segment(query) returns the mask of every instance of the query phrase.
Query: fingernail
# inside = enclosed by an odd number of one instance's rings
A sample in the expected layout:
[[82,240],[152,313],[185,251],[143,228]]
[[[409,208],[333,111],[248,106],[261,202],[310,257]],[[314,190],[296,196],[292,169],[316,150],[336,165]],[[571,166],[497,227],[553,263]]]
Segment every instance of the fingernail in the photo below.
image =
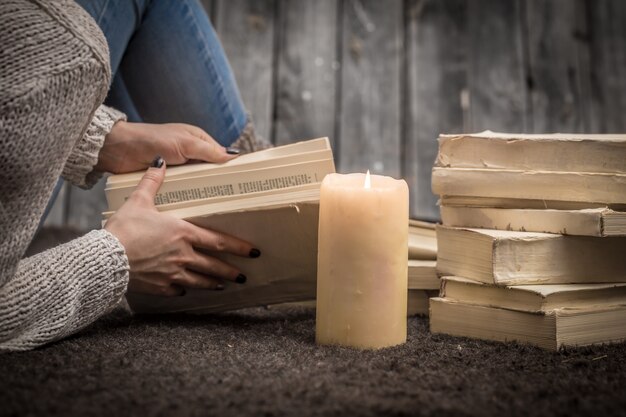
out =
[[225,288],[223,284],[217,284],[215,288],[215,290],[224,290],[224,288]]
[[232,155],[238,155],[240,154],[240,150],[236,148],[231,147],[227,147],[226,149],[226,153]]
[[157,156],[153,161],[151,167],[158,168],[162,168],[163,166],[165,161],[164,160],[161,156]]
[[245,275],[241,274],[239,274],[236,278],[236,280],[235,281],[240,284],[242,284],[246,282],[247,278]]
[[252,248],[249,253],[249,257],[254,258],[258,258],[261,254],[260,250],[256,248]]
[[184,288],[182,288],[180,292],[179,296],[184,296],[186,293],[186,289]]

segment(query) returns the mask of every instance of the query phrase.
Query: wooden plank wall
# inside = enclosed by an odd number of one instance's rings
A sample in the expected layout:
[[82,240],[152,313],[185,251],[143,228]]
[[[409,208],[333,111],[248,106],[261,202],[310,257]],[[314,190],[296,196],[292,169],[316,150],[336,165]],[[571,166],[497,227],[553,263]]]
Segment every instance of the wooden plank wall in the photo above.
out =
[[[622,0],[348,0],[202,0],[220,36],[235,73],[245,103],[254,118],[258,132],[277,145],[320,136],[330,136],[340,172],[366,171],[406,178],[411,190],[411,212],[414,217],[437,220],[436,197],[430,193],[430,171],[437,149],[436,138],[439,132],[479,131],[484,129],[530,132],[626,132],[626,3]],[[65,223],[82,229],[99,227],[99,212],[105,208],[101,185],[89,192],[65,187],[48,223]]]

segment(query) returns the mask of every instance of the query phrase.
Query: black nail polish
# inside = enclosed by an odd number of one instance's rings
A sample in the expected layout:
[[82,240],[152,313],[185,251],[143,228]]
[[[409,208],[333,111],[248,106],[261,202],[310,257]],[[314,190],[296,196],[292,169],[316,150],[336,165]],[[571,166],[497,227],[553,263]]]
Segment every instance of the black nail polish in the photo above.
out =
[[258,258],[261,254],[260,250],[256,248],[254,248],[250,250],[249,255],[250,258]]
[[243,274],[239,274],[236,278],[236,280],[235,281],[240,284],[242,284],[246,282],[247,281],[247,277],[244,275]]
[[222,284],[217,284],[215,288],[215,290],[220,290],[220,291],[225,289],[224,285]]
[[231,147],[227,147],[226,149],[226,153],[232,155],[238,155],[240,154],[240,150],[236,148]]
[[157,156],[153,161],[151,167],[158,168],[162,168],[163,166],[165,161],[164,160],[161,156]]

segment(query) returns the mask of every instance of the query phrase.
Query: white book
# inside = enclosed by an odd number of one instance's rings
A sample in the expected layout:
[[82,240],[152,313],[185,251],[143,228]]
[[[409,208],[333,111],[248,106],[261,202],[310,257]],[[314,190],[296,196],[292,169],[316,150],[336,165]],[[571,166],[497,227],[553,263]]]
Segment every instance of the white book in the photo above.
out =
[[439,290],[440,286],[440,281],[437,275],[436,266],[436,261],[432,260],[408,260],[408,289],[435,290]]
[[408,240],[409,248],[409,259],[426,260],[435,260],[437,256],[437,245],[435,224],[411,219],[409,222],[409,236]]
[[580,283],[626,282],[626,237],[610,237],[566,236],[546,233],[505,231],[485,229],[457,228],[438,226],[437,230],[438,246],[437,271],[440,276],[459,276],[497,285],[512,285]]
[[626,236],[626,212],[615,211],[607,207],[572,210],[542,209],[512,208],[440,206],[442,223],[448,226],[536,232],[555,233],[559,234],[589,236]]
[[626,174],[626,135],[622,134],[520,134],[485,131],[480,133],[468,134],[439,135],[439,151],[435,165],[439,167],[497,169],[505,169],[529,171],[563,171],[609,173],[619,173]]
[[[235,158],[225,163],[196,163],[168,167],[166,174],[166,181],[177,179],[234,172],[251,169],[263,168],[305,161],[328,159],[328,152],[332,152],[328,138],[324,137],[284,145],[242,155]],[[115,175],[107,178],[107,187],[115,187],[133,185],[141,181],[144,171]]]
[[530,312],[464,303],[445,298],[430,298],[430,332],[497,341],[515,341],[534,345],[547,349],[556,350],[563,346],[580,346],[600,343],[619,342],[626,340],[626,306],[620,306],[595,309],[557,309],[545,312]]
[[503,198],[589,202],[612,204],[626,204],[626,174],[613,174],[589,172],[539,171],[527,171],[507,169],[449,168],[440,168],[434,167],[432,173],[432,189],[434,193],[443,196],[455,196]]
[[556,284],[534,285],[501,286],[491,285],[461,277],[446,276],[442,278],[440,297],[459,302],[531,312],[548,311],[563,308],[593,309],[620,306],[626,306],[626,283],[580,284]]
[[215,257],[237,266],[248,279],[245,285],[224,281],[225,289],[220,291],[187,288],[184,296],[174,297],[164,297],[128,292],[127,298],[132,310],[141,313],[168,313],[175,312],[210,313],[268,304],[315,299],[317,262],[317,234],[319,211],[318,202],[314,199],[310,202],[293,201],[262,207],[216,212],[213,204],[168,210],[168,214],[188,221],[200,227],[230,234],[254,243],[261,251],[261,257],[254,259],[239,257],[225,253],[213,253]]

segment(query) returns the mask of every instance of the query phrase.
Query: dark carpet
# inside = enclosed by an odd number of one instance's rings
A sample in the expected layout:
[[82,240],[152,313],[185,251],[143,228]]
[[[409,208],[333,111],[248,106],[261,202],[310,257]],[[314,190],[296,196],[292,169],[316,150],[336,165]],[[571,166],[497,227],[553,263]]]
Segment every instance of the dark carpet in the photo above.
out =
[[124,415],[157,416],[263,416],[312,415],[347,416],[408,415],[564,415],[626,415],[626,343],[550,352],[527,346],[476,341],[430,334],[426,318],[409,318],[409,337],[406,345],[375,351],[358,351],[344,348],[316,346],[314,342],[314,313],[312,309],[294,308],[261,308],[210,316],[133,316],[121,307],[75,336],[32,352],[0,354],[0,416],[113,416]]
[[407,344],[378,351],[357,351],[344,348],[316,346],[314,342],[314,312],[306,308],[259,309],[209,316],[164,316],[134,317],[119,309],[76,336],[35,351],[0,355],[0,415],[43,415],[92,415],[201,416],[372,415],[624,415],[626,410],[626,344],[564,350],[556,353],[525,346],[475,341],[429,334],[427,318],[409,319],[409,339]]

